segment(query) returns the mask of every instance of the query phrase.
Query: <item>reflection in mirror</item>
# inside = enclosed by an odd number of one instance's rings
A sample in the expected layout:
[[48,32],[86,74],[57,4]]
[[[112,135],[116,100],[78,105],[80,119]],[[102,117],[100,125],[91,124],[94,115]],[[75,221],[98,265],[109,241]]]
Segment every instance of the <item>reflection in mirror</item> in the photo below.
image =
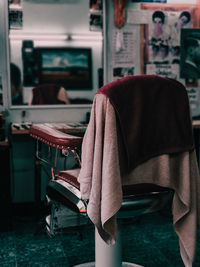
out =
[[13,105],[22,105],[23,103],[22,87],[21,74],[20,68],[15,64],[11,62],[10,65],[10,72],[11,80],[10,82],[11,86],[12,104]]
[[[20,10],[20,22],[18,27],[14,26],[11,22],[9,34],[10,42],[10,51],[11,99],[12,105],[18,105],[75,104],[91,104],[94,96],[97,90],[102,83],[102,33],[101,28],[91,30],[90,24],[88,16],[89,8],[88,0],[64,1],[56,3],[53,1],[42,1],[31,0],[27,1],[18,1],[18,6],[16,10]],[[9,10],[10,15],[15,11]],[[16,7],[12,5],[12,9]],[[99,10],[100,15],[102,10]]]
[[70,102],[69,98],[67,94],[67,90],[65,88],[58,85],[52,84],[43,84],[33,88],[33,90],[31,92],[29,104],[32,105],[38,105],[64,104],[70,104]]

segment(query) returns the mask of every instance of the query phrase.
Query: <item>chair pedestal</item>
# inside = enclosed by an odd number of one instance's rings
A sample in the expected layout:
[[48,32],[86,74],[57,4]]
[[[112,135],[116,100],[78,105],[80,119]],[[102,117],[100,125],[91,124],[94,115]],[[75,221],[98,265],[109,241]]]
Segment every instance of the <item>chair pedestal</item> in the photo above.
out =
[[99,234],[96,228],[95,230],[95,262],[86,263],[74,266],[75,267],[103,267],[101,266],[108,267],[143,267],[143,266],[136,264],[126,262],[122,262],[121,249],[121,245],[120,230],[118,230],[118,236],[117,240],[114,245],[111,246],[106,244],[102,239]]

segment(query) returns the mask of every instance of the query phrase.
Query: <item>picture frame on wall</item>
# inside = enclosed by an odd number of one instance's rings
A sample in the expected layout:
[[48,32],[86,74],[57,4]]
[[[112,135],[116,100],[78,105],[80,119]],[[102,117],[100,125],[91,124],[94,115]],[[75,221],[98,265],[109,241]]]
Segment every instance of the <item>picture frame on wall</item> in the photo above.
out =
[[23,15],[22,4],[22,0],[9,0],[9,27],[10,29],[14,29],[19,30],[17,29],[22,29],[23,25]]
[[117,67],[113,68],[113,80],[115,80],[126,76],[133,75],[134,75],[134,66],[130,67]]
[[102,31],[102,16],[103,15],[99,14],[94,13],[96,14],[91,13],[89,19],[89,27],[90,31]]
[[181,55],[180,74],[181,78],[193,79],[194,78],[200,78],[200,29],[196,29],[192,28],[194,29],[182,29],[181,34]]
[[22,10],[10,10],[9,13],[9,28],[12,29],[22,29],[23,25],[23,14]]
[[102,0],[90,0],[89,3],[90,11],[93,12],[102,10]]
[[24,0],[8,0],[9,8],[10,9],[18,10],[22,8],[22,1]]
[[196,7],[193,5],[180,5],[158,4],[142,4],[141,8],[150,12],[149,17],[149,23],[141,26],[141,72],[146,74],[146,65],[149,64],[168,64],[166,65],[176,64],[180,65],[181,32],[181,28],[193,28],[197,26],[196,19]]
[[89,30],[92,31],[102,31],[103,24],[102,9],[102,0],[90,0],[89,3]]

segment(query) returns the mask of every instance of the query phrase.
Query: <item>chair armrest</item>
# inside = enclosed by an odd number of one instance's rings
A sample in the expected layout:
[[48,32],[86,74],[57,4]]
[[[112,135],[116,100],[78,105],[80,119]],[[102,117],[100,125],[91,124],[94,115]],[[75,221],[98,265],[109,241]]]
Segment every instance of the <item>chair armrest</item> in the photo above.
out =
[[29,132],[30,136],[50,146],[60,149],[67,149],[65,150],[72,149],[70,150],[76,149],[80,149],[81,147],[83,138],[67,134],[57,130],[45,125],[41,124],[35,124],[30,127]]

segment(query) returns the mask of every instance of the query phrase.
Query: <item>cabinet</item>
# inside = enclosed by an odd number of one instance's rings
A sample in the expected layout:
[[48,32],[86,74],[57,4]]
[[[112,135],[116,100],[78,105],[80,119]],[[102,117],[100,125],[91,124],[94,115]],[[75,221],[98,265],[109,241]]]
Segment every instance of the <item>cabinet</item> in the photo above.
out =
[[1,170],[0,179],[0,231],[4,231],[5,230],[11,226],[11,217],[12,213],[11,206],[11,197],[10,176],[10,147],[8,141],[0,141],[0,167],[1,165],[0,172]]

